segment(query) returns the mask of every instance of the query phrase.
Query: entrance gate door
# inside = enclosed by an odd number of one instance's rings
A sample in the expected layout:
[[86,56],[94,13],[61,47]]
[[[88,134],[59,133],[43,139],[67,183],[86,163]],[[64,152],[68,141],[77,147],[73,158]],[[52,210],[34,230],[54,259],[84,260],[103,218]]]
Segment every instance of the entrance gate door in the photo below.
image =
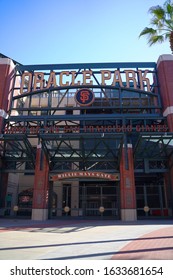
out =
[[81,210],[81,215],[85,217],[98,217],[100,216],[110,218],[119,219],[119,182],[114,182],[111,184],[108,182],[84,182],[80,184],[79,193],[79,207]]
[[[53,189],[53,193],[56,193],[57,197],[57,202],[53,209],[51,209],[53,202],[50,203],[50,213],[53,211],[57,215],[49,215],[52,217],[68,216],[75,217],[101,217],[119,219],[120,217],[120,190],[119,186],[120,180],[120,175],[118,174],[100,173],[103,176],[107,176],[112,179],[106,180],[95,178],[93,176],[99,175],[99,172],[79,172],[75,172],[63,173],[49,177],[54,180]],[[76,178],[72,177],[65,180],[56,179],[62,176],[72,176],[72,174],[77,176],[78,174],[82,175],[85,174],[94,178],[89,178],[89,179],[85,177],[81,178]]]
[[[163,182],[157,185],[151,182],[149,183],[145,183],[136,186],[137,209],[137,214],[139,218],[142,217],[147,217],[145,218],[154,217],[159,217],[168,216],[168,211],[166,195],[164,187]],[[147,205],[147,208],[143,208],[146,207]]]

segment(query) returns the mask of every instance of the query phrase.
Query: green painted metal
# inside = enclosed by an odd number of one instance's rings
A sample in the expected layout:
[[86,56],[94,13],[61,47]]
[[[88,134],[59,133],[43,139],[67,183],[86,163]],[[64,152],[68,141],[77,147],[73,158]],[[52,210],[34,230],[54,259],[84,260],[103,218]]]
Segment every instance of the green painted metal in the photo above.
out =
[[123,68],[156,68],[156,63],[154,62],[135,62],[119,63],[110,62],[106,63],[83,63],[63,64],[52,64],[32,65],[17,65],[16,68],[17,71],[27,71],[54,70],[66,70],[71,69],[69,70],[76,69],[91,69],[89,68],[96,69],[109,69],[118,68],[116,69]]
[[158,173],[162,173],[167,172],[169,168],[172,161],[168,159],[171,159],[173,154],[173,133],[144,133],[140,134],[136,143],[134,150],[134,158],[135,162],[145,162],[144,166],[141,168],[136,168],[137,166],[136,164],[135,171],[137,172]]
[[[141,125],[145,126],[153,124],[165,124],[167,119],[162,116],[162,109],[157,78],[156,63],[152,62],[131,62],[127,63],[86,63],[64,64],[30,65],[16,65],[16,78],[20,77],[24,71],[44,71],[44,75],[49,75],[50,71],[54,70],[57,74],[64,70],[76,70],[77,75],[83,69],[87,69],[91,70],[95,85],[85,85],[85,88],[89,88],[95,92],[96,98],[96,102],[89,107],[79,107],[76,103],[72,109],[75,114],[68,114],[69,108],[66,104],[71,102],[77,90],[84,87],[83,85],[75,86],[59,87],[33,91],[17,95],[13,93],[20,88],[14,86],[9,113],[9,118],[5,122],[6,129],[16,126],[20,127],[23,126],[27,128],[24,134],[20,133],[11,134],[6,133],[0,148],[6,161],[16,162],[16,164],[23,164],[26,160],[30,165],[32,171],[34,166],[36,152],[31,145],[32,138],[36,138],[41,143],[47,159],[50,163],[50,172],[55,172],[61,170],[69,170],[73,164],[74,168],[77,170],[81,168],[90,170],[119,170],[119,166],[121,157],[122,147],[127,147],[127,143],[131,143],[135,149],[134,156],[135,160],[135,164],[144,156],[149,157],[154,154],[154,149],[158,151],[155,155],[159,160],[163,160],[162,152],[166,153],[169,145],[162,145],[165,147],[158,150],[159,141],[149,146],[148,141],[141,140],[142,134],[135,131],[135,125]],[[114,87],[110,85],[103,86],[97,77],[100,69],[109,69],[113,74],[113,68],[122,71],[127,68],[136,70],[141,69],[149,69],[150,73],[155,75],[155,83],[152,92],[143,91],[139,89]],[[117,131],[106,133],[95,131],[92,133],[88,132],[84,132],[84,126],[114,126],[118,125],[123,126],[132,125],[132,131]],[[79,133],[63,133],[61,122],[66,124],[79,126]],[[60,127],[60,133],[45,133],[43,128],[51,125]],[[32,102],[37,99],[40,105],[43,99],[47,101],[46,107],[36,106],[32,107]],[[30,133],[30,126],[40,126],[39,133]],[[25,152],[19,157],[15,156],[15,152],[20,154],[23,147]],[[10,155],[8,147],[13,145],[15,141],[13,155],[11,148]],[[23,107],[26,98],[29,104],[27,108]],[[53,98],[57,98],[58,101],[55,107],[53,103]],[[126,166],[128,169],[128,158],[126,158]],[[78,147],[75,147],[75,141],[78,141]],[[12,168],[9,163],[9,169],[12,170]],[[13,115],[17,111],[18,115]],[[151,135],[148,131],[147,135]]]

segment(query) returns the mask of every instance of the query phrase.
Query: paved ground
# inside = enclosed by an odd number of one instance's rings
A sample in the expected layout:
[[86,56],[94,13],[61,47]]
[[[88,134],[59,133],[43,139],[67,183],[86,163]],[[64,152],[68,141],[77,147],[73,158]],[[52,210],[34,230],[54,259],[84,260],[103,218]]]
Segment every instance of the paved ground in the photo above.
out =
[[98,221],[92,220],[51,220],[43,222],[35,222],[28,220],[0,219],[0,260],[17,260],[21,259],[26,260],[42,260],[46,259],[53,260],[70,260],[74,259],[87,260],[103,260],[140,259],[166,259],[173,260],[173,220],[164,220],[140,221],[128,223],[117,221],[106,221],[102,220]]

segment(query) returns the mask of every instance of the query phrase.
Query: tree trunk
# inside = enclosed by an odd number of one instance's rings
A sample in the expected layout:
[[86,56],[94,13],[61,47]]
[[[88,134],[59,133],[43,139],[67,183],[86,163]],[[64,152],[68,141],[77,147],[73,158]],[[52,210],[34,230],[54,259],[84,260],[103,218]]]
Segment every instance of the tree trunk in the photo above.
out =
[[173,30],[170,34],[170,47],[173,55]]

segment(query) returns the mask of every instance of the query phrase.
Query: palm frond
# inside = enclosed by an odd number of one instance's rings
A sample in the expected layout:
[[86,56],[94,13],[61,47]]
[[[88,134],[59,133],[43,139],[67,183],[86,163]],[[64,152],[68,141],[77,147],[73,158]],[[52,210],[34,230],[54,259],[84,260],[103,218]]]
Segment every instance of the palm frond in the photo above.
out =
[[155,26],[157,29],[159,26],[159,30],[160,29],[164,27],[163,21],[162,21],[159,19],[155,17],[153,19],[152,17],[150,24],[151,22],[151,25]]
[[170,33],[165,33],[165,40],[168,39],[169,41],[170,37]]
[[173,3],[171,3],[171,0],[169,0],[164,3],[164,8],[166,12],[169,16],[173,15]]
[[164,41],[165,40],[163,35],[154,35],[156,36],[151,36],[148,41],[149,45],[152,46],[154,44],[159,43],[163,43]]
[[139,37],[143,36],[144,35],[150,35],[148,36],[156,34],[157,32],[155,29],[151,28],[145,27],[139,35]]
[[149,13],[158,18],[159,19],[163,20],[165,17],[165,11],[161,6],[157,5],[158,6],[154,6],[149,9]]
[[165,23],[171,32],[172,30],[173,32],[173,20],[167,19],[166,18]]
[[173,34],[173,0],[167,0],[163,5],[163,7],[159,5],[151,7],[149,10],[149,14],[150,13],[152,17],[150,23],[152,27],[151,28],[147,27],[145,27],[139,35],[139,37],[146,35],[150,46],[157,43],[162,43],[166,40],[172,41],[171,42],[171,49],[173,53],[173,39],[169,39],[172,38],[170,34]]

